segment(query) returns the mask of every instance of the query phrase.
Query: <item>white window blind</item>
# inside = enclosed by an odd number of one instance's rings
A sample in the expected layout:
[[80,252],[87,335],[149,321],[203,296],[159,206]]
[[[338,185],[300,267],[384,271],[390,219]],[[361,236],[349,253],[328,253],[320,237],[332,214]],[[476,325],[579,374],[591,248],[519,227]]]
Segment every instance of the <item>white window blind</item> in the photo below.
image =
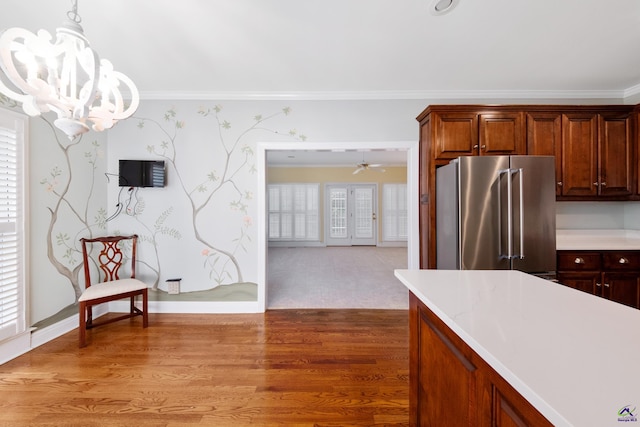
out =
[[0,341],[10,338],[26,330],[25,287],[25,263],[24,256],[25,252],[24,203],[25,199],[24,184],[24,153],[26,120],[23,116],[4,110],[0,109]]
[[408,237],[407,200],[407,188],[406,184],[383,184],[383,240],[388,241],[407,241]]
[[319,184],[270,184],[268,190],[269,230],[268,234],[270,240],[291,240],[310,241],[319,240]]

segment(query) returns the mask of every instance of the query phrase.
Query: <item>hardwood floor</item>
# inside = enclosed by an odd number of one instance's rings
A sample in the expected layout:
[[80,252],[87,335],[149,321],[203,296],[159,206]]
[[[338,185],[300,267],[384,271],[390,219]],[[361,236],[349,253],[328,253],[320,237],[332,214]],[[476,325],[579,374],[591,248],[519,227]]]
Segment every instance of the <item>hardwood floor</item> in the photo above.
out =
[[89,331],[87,348],[78,349],[77,329],[0,367],[0,426],[260,426],[406,426],[409,420],[408,395],[408,312],[403,310],[312,310],[273,310],[263,314],[203,315],[175,314],[151,314],[149,328],[143,329],[139,318],[111,324]]

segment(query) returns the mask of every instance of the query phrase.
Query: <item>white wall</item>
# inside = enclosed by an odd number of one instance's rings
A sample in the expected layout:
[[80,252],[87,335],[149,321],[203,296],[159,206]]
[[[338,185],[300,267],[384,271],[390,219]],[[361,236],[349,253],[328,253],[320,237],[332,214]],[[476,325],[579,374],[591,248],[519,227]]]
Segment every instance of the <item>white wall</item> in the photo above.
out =
[[630,202],[624,204],[624,219],[625,229],[640,230],[640,202]]
[[[162,289],[167,278],[183,277],[182,290],[186,292],[205,290],[239,281],[237,271],[242,271],[242,282],[253,283],[259,280],[256,226],[258,181],[254,155],[257,142],[294,142],[300,146],[325,142],[418,141],[419,133],[415,118],[430,102],[425,100],[317,101],[179,101],[145,100],[134,117],[118,124],[107,133],[88,133],[78,145],[72,145],[38,118],[32,119],[31,180],[31,246],[32,250],[31,319],[33,324],[73,305],[75,298],[71,279],[79,266],[77,240],[88,233],[136,231],[145,236],[138,255],[145,265],[140,272]],[[640,208],[637,203],[558,203],[558,228],[640,228]],[[142,189],[135,199],[123,198],[117,183],[117,161],[122,158],[163,158],[168,161],[168,186],[163,189]],[[210,181],[211,174],[220,179],[224,171],[227,153],[231,151],[229,181],[194,218],[192,207],[204,202],[217,181]],[[106,222],[117,210],[119,200],[122,207],[136,207],[135,214],[123,212]],[[215,267],[212,245],[221,250]],[[60,213],[51,229],[52,214],[57,208]],[[234,262],[229,261],[224,252],[233,254]],[[69,177],[70,187],[64,187]]]
[[556,207],[557,229],[627,229],[640,230],[640,202],[557,202]]

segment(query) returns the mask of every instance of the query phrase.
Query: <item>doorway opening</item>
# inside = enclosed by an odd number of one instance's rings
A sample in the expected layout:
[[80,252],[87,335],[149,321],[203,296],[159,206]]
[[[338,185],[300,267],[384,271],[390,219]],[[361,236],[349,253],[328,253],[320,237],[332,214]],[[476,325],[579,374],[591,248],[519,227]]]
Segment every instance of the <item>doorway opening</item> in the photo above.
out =
[[393,141],[391,142],[323,143],[305,143],[303,148],[299,142],[261,142],[257,144],[256,155],[257,162],[256,167],[258,175],[258,213],[257,217],[258,243],[258,307],[263,311],[267,310],[268,262],[267,213],[266,195],[267,191],[267,152],[294,151],[307,152],[312,151],[325,152],[329,151],[342,152],[349,150],[403,151],[405,157],[407,170],[407,202],[408,224],[407,259],[407,268],[419,268],[418,223],[418,141]]

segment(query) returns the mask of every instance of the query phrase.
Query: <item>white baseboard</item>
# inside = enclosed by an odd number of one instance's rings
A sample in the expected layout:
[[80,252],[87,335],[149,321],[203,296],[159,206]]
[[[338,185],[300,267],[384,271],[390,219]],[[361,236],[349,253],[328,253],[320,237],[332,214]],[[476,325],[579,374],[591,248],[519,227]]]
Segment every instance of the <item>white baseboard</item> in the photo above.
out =
[[[71,331],[79,327],[79,315],[76,314],[54,324],[41,329],[34,330],[31,334],[31,349],[35,348]],[[108,312],[108,308],[106,304],[102,305],[96,306],[93,313],[94,318],[100,317]]]
[[30,343],[30,332],[27,331],[0,344],[0,365],[5,363],[21,355],[26,353],[31,350]]
[[[263,312],[257,301],[248,301],[228,302],[222,301],[218,302],[214,301],[149,301],[148,305],[149,313],[198,313],[209,314],[256,313]],[[129,312],[129,302],[123,300],[109,303],[109,308],[111,312]]]
[[[321,242],[301,242],[287,241],[283,242],[279,241],[270,241],[268,245],[269,248],[283,248],[312,247],[316,248],[319,247],[327,247],[325,243]],[[380,241],[375,245],[378,247],[408,247],[407,241]],[[344,245],[347,246],[352,246],[350,245]]]
[[327,245],[323,242],[316,242],[284,241],[270,241],[268,245],[270,247],[325,247]]
[[386,241],[382,242],[378,242],[377,247],[403,247],[407,248],[408,246],[407,242],[405,241]]

